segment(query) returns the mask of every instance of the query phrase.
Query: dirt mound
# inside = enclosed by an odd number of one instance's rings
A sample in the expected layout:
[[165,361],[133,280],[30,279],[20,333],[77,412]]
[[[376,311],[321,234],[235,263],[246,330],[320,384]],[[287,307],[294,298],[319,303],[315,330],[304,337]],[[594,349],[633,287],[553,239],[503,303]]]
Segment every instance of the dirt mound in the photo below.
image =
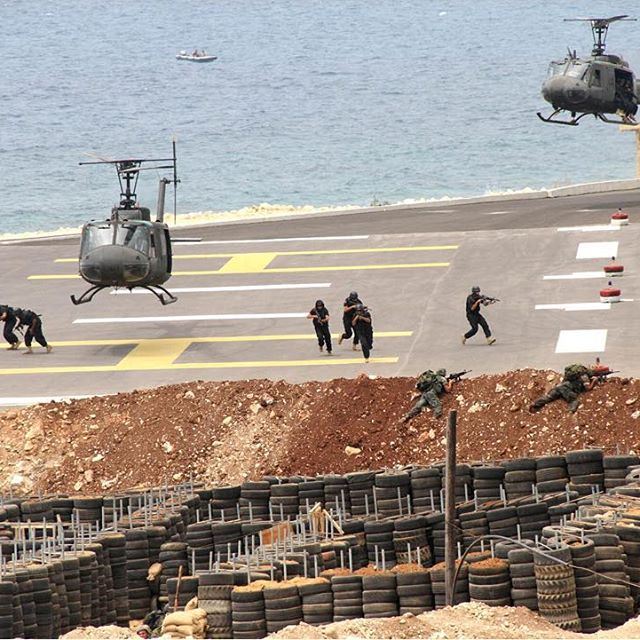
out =
[[[95,493],[195,479],[208,483],[235,482],[268,474],[285,475],[348,471],[441,460],[444,455],[446,419],[435,420],[428,410],[405,426],[398,421],[409,408],[415,379],[362,377],[291,385],[282,381],[195,382],[62,403],[50,403],[3,414],[0,420],[0,490],[7,491],[10,482],[15,492],[54,491]],[[565,451],[586,446],[602,446],[608,453],[640,449],[640,381],[612,379],[582,397],[582,405],[576,414],[570,414],[561,400],[532,415],[526,410],[530,402],[559,380],[559,375],[547,371],[519,370],[497,375],[486,375],[463,381],[444,400],[444,409],[458,409],[460,460],[486,460]]]
[[[464,639],[577,639],[586,637],[581,634],[563,631],[524,607],[492,607],[479,603],[466,603],[416,616],[409,614],[395,618],[364,619],[350,620],[319,627],[303,624],[287,627],[269,638],[310,640],[349,638],[386,639],[391,638],[417,638],[427,640]],[[598,640],[608,640],[640,637],[640,621],[635,619],[614,630],[598,632],[589,636]]]

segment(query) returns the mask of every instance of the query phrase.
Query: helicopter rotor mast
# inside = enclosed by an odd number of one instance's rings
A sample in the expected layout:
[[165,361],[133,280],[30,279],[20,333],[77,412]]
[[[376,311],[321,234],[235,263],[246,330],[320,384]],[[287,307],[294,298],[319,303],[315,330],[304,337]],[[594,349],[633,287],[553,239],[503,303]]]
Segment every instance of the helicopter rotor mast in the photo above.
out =
[[[167,169],[174,169],[174,181],[176,177],[175,165],[176,161],[175,150],[175,142],[174,140],[173,151],[173,157],[169,158],[140,158],[118,159],[107,159],[103,158],[93,161],[80,162],[79,165],[87,165],[110,164],[115,166],[120,186],[120,193],[121,197],[120,208],[125,209],[134,209],[136,205],[137,186],[140,172],[148,170]],[[146,167],[142,167],[142,163],[171,163],[151,166]]]
[[565,18],[564,22],[590,22],[594,43],[592,53],[595,57],[604,53],[606,45],[606,39],[609,27],[612,22],[623,21],[636,21],[636,18],[631,18],[627,15],[620,15],[607,18],[596,18],[592,17],[584,18]]

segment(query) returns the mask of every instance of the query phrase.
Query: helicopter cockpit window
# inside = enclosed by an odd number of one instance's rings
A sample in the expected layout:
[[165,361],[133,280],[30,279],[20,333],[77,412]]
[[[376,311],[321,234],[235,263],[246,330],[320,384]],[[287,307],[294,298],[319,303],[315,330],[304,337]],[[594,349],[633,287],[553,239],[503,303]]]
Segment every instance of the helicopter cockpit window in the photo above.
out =
[[128,247],[147,255],[149,254],[150,233],[148,227],[141,225],[129,225],[125,224],[118,228],[116,235],[115,244]]
[[576,63],[569,66],[567,70],[566,75],[575,78],[584,79],[585,76],[589,68],[588,65],[581,63]]
[[84,255],[99,247],[112,244],[113,236],[113,232],[110,225],[99,226],[89,225],[84,228],[82,239],[81,254]]
[[550,77],[558,75],[562,75],[566,67],[566,61],[560,61],[562,62],[555,61],[557,62],[551,62],[548,69],[548,77]]
[[595,87],[601,87],[601,73],[599,69],[594,69],[591,74],[589,85]]

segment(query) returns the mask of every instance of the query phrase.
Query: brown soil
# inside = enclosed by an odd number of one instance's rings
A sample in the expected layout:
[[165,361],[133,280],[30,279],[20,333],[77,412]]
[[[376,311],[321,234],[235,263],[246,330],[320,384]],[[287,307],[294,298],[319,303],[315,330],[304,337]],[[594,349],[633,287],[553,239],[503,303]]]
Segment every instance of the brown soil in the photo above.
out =
[[[481,603],[466,603],[417,616],[407,614],[401,617],[384,619],[365,619],[351,620],[319,627],[302,624],[288,627],[268,637],[281,640],[312,640],[349,638],[386,639],[418,638],[428,640],[463,639],[467,640],[484,639],[540,640],[545,639],[567,639],[578,640],[585,635],[563,631],[524,607],[489,607]],[[630,639],[640,637],[640,620],[635,619],[612,631],[603,631],[587,636],[596,640]]]
[[[123,489],[184,481],[193,478],[207,483],[236,482],[265,475],[314,474],[438,461],[444,457],[446,419],[435,420],[430,412],[425,412],[406,425],[399,424],[399,418],[410,408],[413,379],[362,377],[292,385],[282,381],[195,382],[65,403],[50,403],[21,410],[9,410],[0,417],[0,491],[6,492],[11,478],[16,492],[59,491],[103,494]],[[558,381],[559,375],[544,371],[521,370],[495,375],[485,375],[462,381],[444,401],[445,410],[458,409],[459,456],[461,460],[493,459],[560,452],[586,446],[602,446],[608,454],[640,449],[640,382],[613,378],[582,397],[583,404],[576,414],[570,414],[561,400],[532,415],[527,410],[529,403]],[[354,456],[344,453],[347,445],[361,451]]]

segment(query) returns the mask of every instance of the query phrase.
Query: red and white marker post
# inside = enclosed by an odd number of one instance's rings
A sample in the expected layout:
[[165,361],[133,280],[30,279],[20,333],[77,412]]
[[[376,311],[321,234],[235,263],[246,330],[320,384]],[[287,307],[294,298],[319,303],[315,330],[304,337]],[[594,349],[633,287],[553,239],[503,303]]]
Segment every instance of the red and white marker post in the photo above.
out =
[[629,215],[620,208],[619,208],[617,212],[613,213],[611,217],[611,224],[622,226],[629,224]]

